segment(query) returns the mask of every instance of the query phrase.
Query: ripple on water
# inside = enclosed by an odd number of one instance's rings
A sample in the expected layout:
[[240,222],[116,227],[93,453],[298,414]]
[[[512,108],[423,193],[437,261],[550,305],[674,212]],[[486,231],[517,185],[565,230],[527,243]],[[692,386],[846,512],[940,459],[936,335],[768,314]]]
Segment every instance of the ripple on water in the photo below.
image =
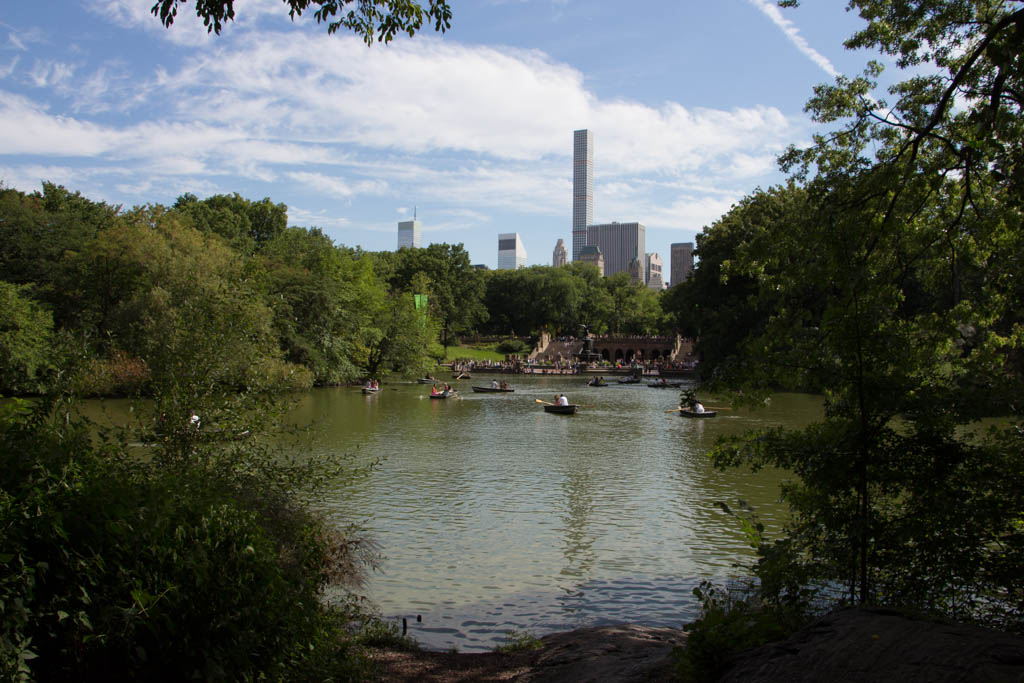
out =
[[[395,619],[422,614],[423,622],[410,621],[410,633],[429,649],[488,650],[502,643],[510,630],[527,631],[539,635],[568,628],[630,621],[659,626],[678,626],[695,616],[697,605],[691,591],[703,578],[733,576],[736,563],[752,557],[740,528],[717,504],[742,498],[756,507],[769,529],[778,527],[784,514],[775,502],[780,473],[716,472],[703,455],[718,436],[740,433],[747,426],[785,423],[796,413],[803,422],[818,405],[813,399],[780,397],[765,414],[736,413],[727,420],[684,420],[663,411],[674,407],[679,393],[626,386],[587,391],[581,378],[515,378],[516,394],[471,394],[462,400],[428,401],[417,386],[398,387],[366,403],[360,393],[337,390],[313,394],[324,400],[332,425],[310,450],[326,454],[361,444],[356,457],[361,463],[381,459],[370,476],[325,499],[324,504],[340,520],[363,519],[385,554],[381,571],[372,575],[368,596]],[[592,406],[571,417],[544,414],[534,399],[550,400],[554,393],[567,393],[572,401]]]

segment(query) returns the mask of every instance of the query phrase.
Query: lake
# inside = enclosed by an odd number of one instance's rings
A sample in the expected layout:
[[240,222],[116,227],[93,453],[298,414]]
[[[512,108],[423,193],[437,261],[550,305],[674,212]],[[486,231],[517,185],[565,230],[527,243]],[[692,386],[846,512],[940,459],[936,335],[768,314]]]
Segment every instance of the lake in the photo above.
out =
[[[319,425],[316,434],[297,447],[315,457],[341,450],[362,464],[380,461],[372,473],[322,501],[323,508],[340,522],[359,521],[379,543],[385,559],[369,581],[368,594],[387,618],[408,621],[410,633],[427,649],[492,650],[513,630],[539,635],[586,626],[625,622],[678,627],[695,617],[699,608],[691,590],[704,579],[741,575],[753,556],[735,520],[720,509],[717,502],[748,501],[770,529],[778,527],[786,510],[777,503],[781,472],[716,472],[704,455],[718,437],[768,425],[801,426],[822,416],[820,397],[781,393],[760,410],[721,411],[712,419],[686,419],[665,411],[678,407],[679,389],[652,389],[643,384],[590,388],[583,377],[506,376],[516,393],[476,395],[469,387],[489,384],[493,375],[458,381],[460,398],[430,400],[428,384],[387,384],[374,396],[349,388],[317,389],[303,397],[292,418]],[[558,392],[584,407],[573,417],[545,413],[537,400],[553,401]]]

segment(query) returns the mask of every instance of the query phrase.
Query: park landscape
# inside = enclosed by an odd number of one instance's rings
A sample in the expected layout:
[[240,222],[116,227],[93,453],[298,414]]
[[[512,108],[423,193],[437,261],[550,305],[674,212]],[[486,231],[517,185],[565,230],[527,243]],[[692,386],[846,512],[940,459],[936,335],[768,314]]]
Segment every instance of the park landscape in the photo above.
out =
[[[851,607],[980,629],[1019,651],[1024,607],[1024,453],[1020,423],[1022,315],[1022,44],[1024,11],[1017,2],[851,0],[864,23],[847,45],[876,50],[915,75],[892,86],[885,102],[873,94],[881,63],[814,89],[806,107],[822,130],[808,145],[790,147],[778,158],[788,180],[750,193],[697,236],[698,264],[690,278],[658,293],[583,263],[488,272],[474,269],[461,243],[377,252],[336,244],[322,230],[287,225],[287,206],[239,195],[181,195],[172,205],[114,206],[49,181],[36,193],[0,187],[1,446],[0,672],[13,680],[206,679],[354,680],[383,675],[366,652],[380,646],[415,648],[399,627],[368,604],[364,589],[387,554],[353,515],[343,523],[320,502],[373,476],[375,464],[338,449],[310,458],[281,444],[303,436],[289,416],[314,392],[347,392],[369,410],[391,398],[386,388],[443,370],[472,339],[489,338],[491,359],[527,353],[540,334],[679,335],[693,339],[699,364],[688,388],[713,399],[722,412],[753,415],[781,394],[804,396],[821,407],[814,420],[723,433],[701,453],[710,469],[730,478],[784,472],[778,493],[787,515],[766,525],[761,508],[723,499],[720,510],[749,548],[741,573],[697,584],[686,637],[657,675],[707,681],[728,675],[736,653],[781,640]],[[339,16],[339,3],[289,1],[293,12],[316,6],[325,28],[388,42],[396,33],[446,29],[459,20],[445,2],[382,1]],[[495,409],[535,398],[517,394],[418,404],[428,410]],[[533,407],[543,429],[588,429],[586,409],[568,418]],[[127,418],[114,424],[89,414],[82,401],[121,400]],[[659,419],[681,431],[677,392],[612,387],[666,397]],[[214,4],[192,8],[217,32],[235,15]],[[175,31],[177,1],[155,5],[156,20]],[[380,396],[355,395],[367,378],[383,383]],[[528,633],[509,638],[525,651],[537,644]]]

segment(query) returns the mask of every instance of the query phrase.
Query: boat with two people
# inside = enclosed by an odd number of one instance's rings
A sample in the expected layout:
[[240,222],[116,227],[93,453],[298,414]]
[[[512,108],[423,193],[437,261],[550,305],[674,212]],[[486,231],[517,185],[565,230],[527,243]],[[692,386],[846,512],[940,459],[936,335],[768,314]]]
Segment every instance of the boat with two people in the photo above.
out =
[[432,399],[446,399],[457,394],[457,390],[446,384],[440,389],[435,385],[434,385],[429,396]]
[[590,380],[586,385],[593,387],[604,387],[608,386],[603,377],[599,376]]
[[515,391],[510,386],[507,381],[497,382],[499,381],[493,379],[490,386],[471,386],[473,392],[480,393],[510,393]]
[[691,390],[685,392],[685,394],[680,403],[680,407],[674,411],[669,412],[679,412],[680,416],[686,418],[714,418],[717,414],[717,410],[708,410],[696,397],[695,393]]
[[380,386],[378,381],[373,379],[369,379],[362,388],[362,394],[377,394],[380,390]]

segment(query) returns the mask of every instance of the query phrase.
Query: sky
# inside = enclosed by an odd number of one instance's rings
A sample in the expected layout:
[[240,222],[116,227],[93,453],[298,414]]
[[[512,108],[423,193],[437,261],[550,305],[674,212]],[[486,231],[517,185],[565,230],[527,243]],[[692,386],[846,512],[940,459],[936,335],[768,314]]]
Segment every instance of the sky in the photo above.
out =
[[320,228],[338,244],[375,251],[396,249],[398,222],[416,215],[423,225],[423,243],[464,244],[472,262],[496,267],[498,233],[519,232],[531,265],[549,265],[558,237],[571,249],[573,130],[589,128],[594,139],[594,221],[645,224],[647,251],[661,254],[668,277],[670,244],[690,241],[745,195],[785,180],[774,160],[789,144],[808,144],[816,127],[803,109],[815,85],[860,73],[873,54],[847,51],[841,43],[864,24],[841,0],[805,0],[797,9],[779,9],[772,0],[649,0],[637,4],[608,0],[451,0],[452,27],[442,35],[427,27],[415,36],[367,46],[352,34],[330,34],[309,15],[292,22],[282,0],[235,0],[236,18],[218,35],[208,33],[189,2],[167,29],[149,12],[154,0],[54,0],[44,4],[7,2],[0,16],[0,183],[25,192],[40,191],[42,182],[54,182],[91,199],[119,205],[172,204],[181,194],[231,194],[288,205],[289,225]]

